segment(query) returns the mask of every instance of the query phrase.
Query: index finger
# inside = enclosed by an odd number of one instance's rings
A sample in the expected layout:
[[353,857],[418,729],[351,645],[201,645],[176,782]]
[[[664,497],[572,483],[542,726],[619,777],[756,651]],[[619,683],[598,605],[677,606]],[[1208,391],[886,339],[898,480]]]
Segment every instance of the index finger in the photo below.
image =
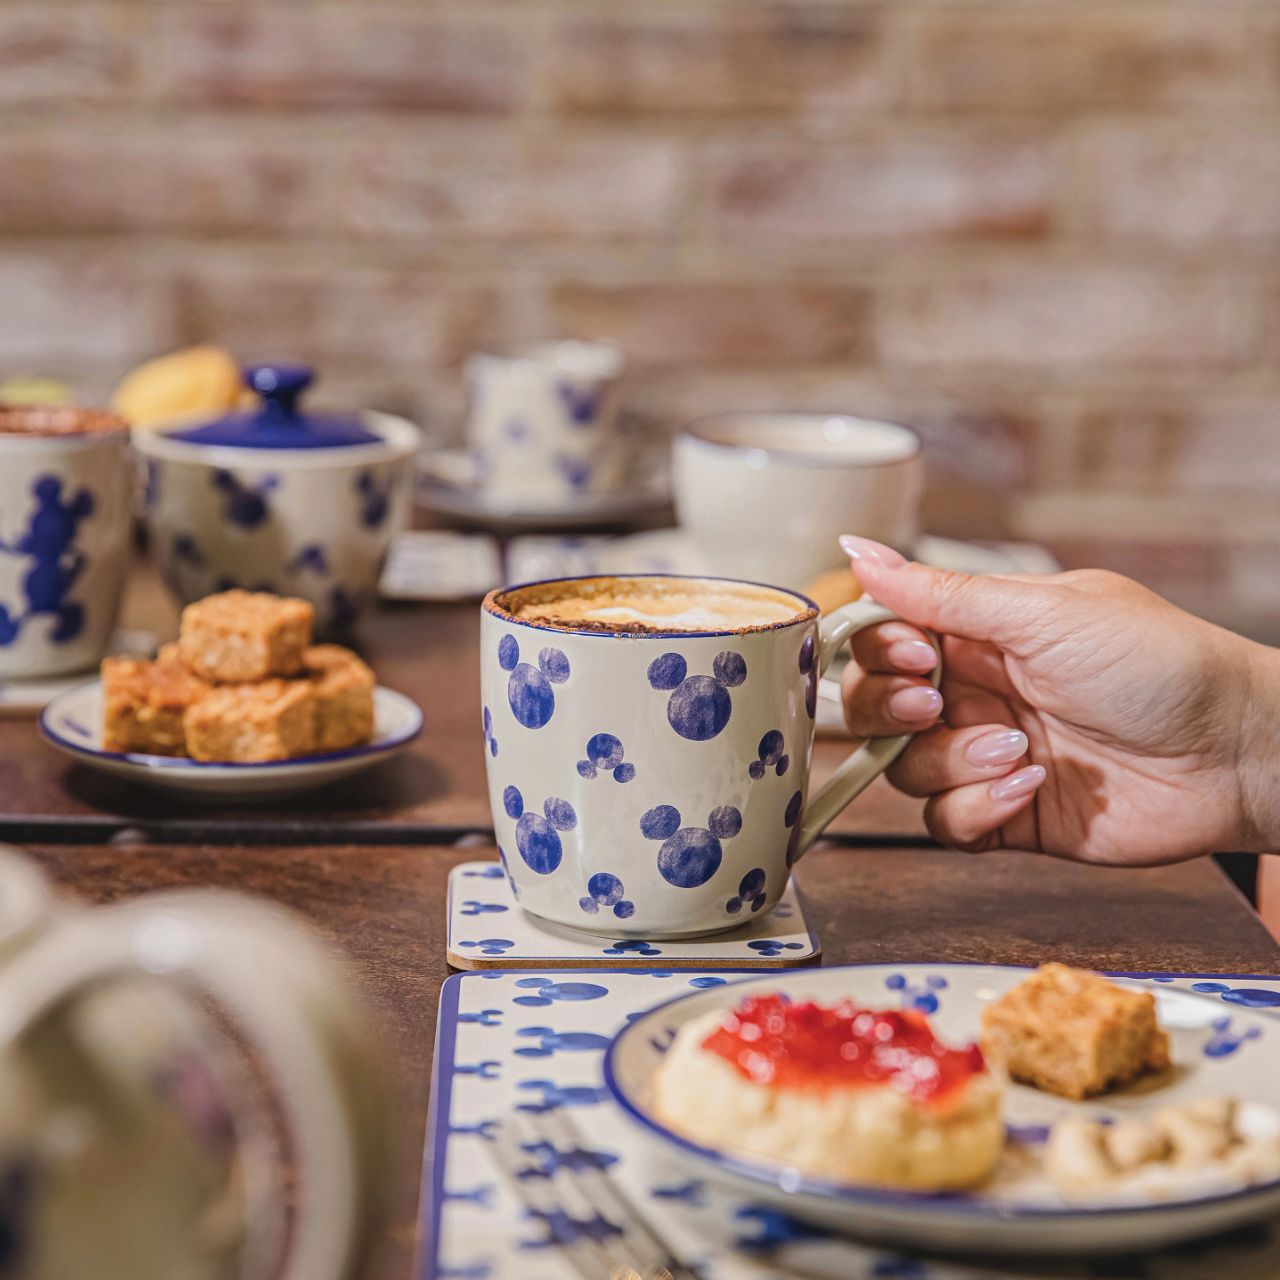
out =
[[938,654],[923,630],[908,623],[896,620],[868,627],[853,636],[852,645],[854,659],[864,672],[882,674],[926,674],[936,665]]

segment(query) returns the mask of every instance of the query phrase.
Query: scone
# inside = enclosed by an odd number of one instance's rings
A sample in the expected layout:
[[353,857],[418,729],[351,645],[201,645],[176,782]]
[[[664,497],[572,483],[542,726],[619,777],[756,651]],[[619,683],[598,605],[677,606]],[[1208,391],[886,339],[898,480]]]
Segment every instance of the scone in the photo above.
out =
[[1077,1100],[1092,1096],[1169,1065],[1169,1036],[1158,1025],[1153,994],[1116,986],[1099,975],[1049,962],[982,1012],[982,1051],[1013,1078],[1046,1091]]
[[937,1041],[924,1015],[911,1011],[875,1012],[846,1001],[829,1008],[772,995],[746,998],[734,1011],[709,1014],[682,1027],[654,1079],[656,1110],[667,1125],[695,1142],[761,1157],[825,1178],[886,1187],[936,1191],[972,1187],[989,1177],[1004,1147],[1000,1080],[988,1070],[976,1045],[954,1050]]

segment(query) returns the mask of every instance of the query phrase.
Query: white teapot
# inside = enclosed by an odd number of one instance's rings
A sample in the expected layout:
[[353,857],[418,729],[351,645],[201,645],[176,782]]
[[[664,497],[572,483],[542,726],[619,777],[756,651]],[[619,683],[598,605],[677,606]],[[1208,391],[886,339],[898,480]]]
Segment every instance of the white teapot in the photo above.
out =
[[[388,1162],[388,1105],[371,1038],[343,970],[306,926],[285,910],[221,890],[163,892],[105,907],[85,909],[57,896],[38,868],[12,849],[0,845],[0,1275],[28,1280],[218,1280],[272,1275],[292,1280],[338,1280],[359,1275],[375,1236]],[[292,1212],[281,1187],[280,1123],[300,1187]]]

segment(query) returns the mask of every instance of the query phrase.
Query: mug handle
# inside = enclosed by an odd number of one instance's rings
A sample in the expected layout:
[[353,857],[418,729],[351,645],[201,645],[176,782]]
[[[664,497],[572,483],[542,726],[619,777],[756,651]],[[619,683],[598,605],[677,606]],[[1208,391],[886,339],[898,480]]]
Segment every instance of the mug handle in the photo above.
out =
[[[808,801],[804,810],[793,865],[838,814],[893,763],[911,739],[911,734],[867,739],[842,762],[833,775]],[[822,618],[820,625],[818,663],[819,678],[826,672],[840,647],[849,638],[867,627],[900,618],[894,612],[874,601],[863,599],[843,607]],[[941,659],[927,677],[936,688],[941,676]]]
[[220,1002],[260,1051],[288,1123],[289,1142],[298,1163],[302,1193],[296,1209],[281,1280],[348,1280],[359,1273],[374,1239],[389,1170],[389,1107],[371,1037],[356,1009],[348,979],[324,946],[288,911],[229,892],[200,890],[159,893],[116,905],[63,914],[0,971],[0,1045],[10,1043],[75,994],[112,979],[140,975],[167,980]]

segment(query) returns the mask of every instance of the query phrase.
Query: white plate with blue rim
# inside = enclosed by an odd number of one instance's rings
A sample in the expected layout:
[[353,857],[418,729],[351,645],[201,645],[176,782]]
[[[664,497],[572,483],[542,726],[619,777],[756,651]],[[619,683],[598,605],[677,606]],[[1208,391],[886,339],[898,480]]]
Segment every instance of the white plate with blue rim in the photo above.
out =
[[616,1102],[665,1159],[678,1161],[692,1175],[710,1177],[785,1213],[825,1228],[914,1249],[1042,1256],[1146,1251],[1230,1229],[1280,1213],[1280,1180],[1227,1189],[1211,1178],[1180,1184],[1176,1195],[1127,1194],[1123,1202],[1072,1205],[1058,1197],[1041,1170],[1038,1155],[1054,1122],[1072,1115],[1117,1119],[1203,1098],[1234,1096],[1265,1126],[1280,1113],[1280,1019],[1274,1012],[1276,992],[1213,984],[1203,993],[1174,989],[1153,980],[1116,979],[1117,983],[1153,992],[1160,1022],[1170,1034],[1173,1065],[1167,1073],[1080,1104],[1013,1083],[1006,1090],[1003,1109],[1008,1135],[1005,1158],[987,1186],[965,1193],[917,1193],[836,1182],[727,1147],[709,1147],[689,1140],[667,1126],[653,1110],[652,1078],[673,1038],[684,1024],[715,1009],[730,1009],[748,994],[782,993],[790,998],[829,1004],[848,998],[872,1009],[914,1007],[928,1014],[939,1039],[957,1046],[979,1039],[981,1009],[1025,978],[1029,970],[1010,966],[940,965],[845,966],[782,974],[685,995],[638,1016],[615,1037],[604,1058],[605,1083]]
[[397,753],[416,737],[423,725],[423,713],[416,703],[404,695],[378,685],[374,692],[374,733],[369,741],[350,748],[320,755],[260,763],[211,763],[186,758],[106,750],[102,738],[102,686],[97,679],[61,693],[48,703],[39,717],[39,727],[47,742],[87,767],[143,785],[171,790],[202,799],[266,800],[317,788],[371,767]]

